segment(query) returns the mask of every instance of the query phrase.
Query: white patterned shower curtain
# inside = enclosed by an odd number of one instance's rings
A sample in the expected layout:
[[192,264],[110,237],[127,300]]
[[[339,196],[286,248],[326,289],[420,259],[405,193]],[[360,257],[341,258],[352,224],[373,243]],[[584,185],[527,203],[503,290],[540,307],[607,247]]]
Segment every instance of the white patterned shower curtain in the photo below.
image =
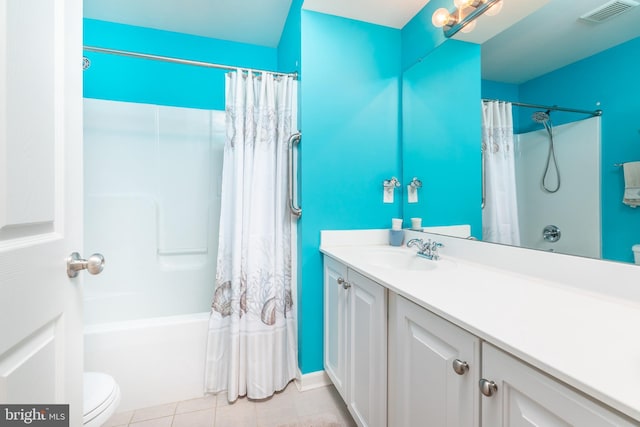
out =
[[515,245],[520,245],[516,187],[512,104],[508,102],[490,101],[483,101],[482,106],[482,149],[484,160],[485,203],[482,215],[483,240],[491,242]]
[[226,136],[223,165],[221,210],[216,280],[209,325],[205,375],[205,392],[216,393],[227,390],[229,402],[245,395],[254,399],[265,398],[282,389],[297,375],[297,337],[292,285],[292,224],[287,202],[287,144],[289,136],[296,131],[297,83],[292,77],[277,77],[267,72],[260,75],[238,71],[226,75]]

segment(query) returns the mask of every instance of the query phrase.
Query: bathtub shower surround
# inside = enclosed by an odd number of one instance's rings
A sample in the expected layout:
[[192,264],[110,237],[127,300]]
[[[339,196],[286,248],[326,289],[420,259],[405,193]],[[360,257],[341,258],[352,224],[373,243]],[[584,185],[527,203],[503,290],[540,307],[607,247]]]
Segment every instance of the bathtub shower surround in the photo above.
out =
[[209,328],[205,381],[205,391],[215,393],[227,390],[228,401],[235,401],[240,395],[255,399],[265,398],[282,389],[297,375],[297,338],[292,281],[292,220],[288,206],[287,158],[289,137],[296,132],[297,82],[291,77],[275,77],[268,72],[259,76],[251,72],[245,75],[239,70],[226,76],[226,137],[224,153],[219,245],[216,278]]
[[85,249],[87,253],[102,252],[108,267],[85,288],[85,322],[90,324],[206,312],[212,295],[211,283],[214,279],[220,203],[219,197],[224,137],[224,112],[88,99],[84,99]]
[[84,140],[85,248],[88,253],[101,251],[106,257],[106,269],[84,286],[85,342],[85,370],[110,373],[121,387],[122,399],[120,411],[202,396],[208,312],[213,294],[220,204],[220,186],[224,140],[224,112],[91,99],[84,99]]
[[[549,153],[549,137],[546,129],[541,129],[516,135],[515,154],[516,186],[518,190],[518,215],[521,232],[520,245],[524,247],[597,258],[601,258],[601,182],[600,178],[601,134],[601,117],[593,117],[553,127],[556,155],[562,178],[562,185],[556,193],[549,193],[543,189],[540,182]],[[542,231],[547,225],[555,225],[561,230],[561,237],[557,241],[544,239]],[[551,164],[548,182],[553,185],[554,168]]]
[[[513,130],[512,103],[500,101],[483,101],[483,132],[482,151],[484,172],[483,177],[483,240],[487,241],[568,254],[601,258],[601,184],[600,180],[601,130],[601,118],[597,116],[556,126],[552,125],[550,116],[554,111],[535,111],[530,118],[534,130],[514,135]],[[546,234],[548,229],[560,231],[551,235]],[[528,105],[515,103],[519,106]]]

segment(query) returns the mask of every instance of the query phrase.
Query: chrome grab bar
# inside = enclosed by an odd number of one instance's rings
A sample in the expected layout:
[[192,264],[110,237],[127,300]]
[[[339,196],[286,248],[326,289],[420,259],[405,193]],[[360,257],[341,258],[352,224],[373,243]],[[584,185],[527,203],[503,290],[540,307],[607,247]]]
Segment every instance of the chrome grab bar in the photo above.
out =
[[291,213],[295,216],[299,218],[301,216],[302,210],[300,206],[295,206],[294,199],[294,166],[293,151],[294,145],[300,144],[301,138],[301,132],[296,132],[289,137],[288,144],[288,190],[289,206]]
[[486,201],[486,174],[485,154],[485,150],[483,147],[481,150],[481,187],[482,185],[481,194],[481,207],[482,211],[485,207]]

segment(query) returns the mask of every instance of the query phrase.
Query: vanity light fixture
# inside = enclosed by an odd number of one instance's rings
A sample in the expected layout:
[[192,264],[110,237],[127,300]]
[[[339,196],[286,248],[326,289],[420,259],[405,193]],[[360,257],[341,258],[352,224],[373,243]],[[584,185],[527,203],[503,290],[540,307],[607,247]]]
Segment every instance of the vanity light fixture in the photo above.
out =
[[436,10],[432,16],[432,22],[434,26],[443,28],[444,34],[447,38],[451,37],[459,31],[468,32],[472,31],[475,26],[475,19],[485,13],[490,16],[496,15],[502,8],[503,0],[454,0],[454,4],[456,8],[453,12],[449,12],[446,8],[440,8]]

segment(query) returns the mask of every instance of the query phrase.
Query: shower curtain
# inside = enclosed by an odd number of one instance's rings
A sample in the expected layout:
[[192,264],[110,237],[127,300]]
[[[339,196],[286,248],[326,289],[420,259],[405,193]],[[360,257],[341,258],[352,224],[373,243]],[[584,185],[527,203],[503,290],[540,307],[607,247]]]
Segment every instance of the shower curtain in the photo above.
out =
[[508,102],[484,101],[482,105],[482,149],[484,160],[485,188],[485,203],[482,215],[483,240],[493,242],[514,245],[520,245],[517,203],[515,169],[513,122],[512,117],[512,104]]
[[267,72],[260,75],[238,71],[226,75],[226,135],[223,166],[221,210],[216,280],[209,324],[205,376],[205,391],[211,394],[227,390],[229,402],[245,395],[254,399],[265,398],[282,389],[297,375],[297,334],[292,287],[291,220],[287,203],[287,138],[294,132],[297,97],[296,81],[291,77],[277,77]]

